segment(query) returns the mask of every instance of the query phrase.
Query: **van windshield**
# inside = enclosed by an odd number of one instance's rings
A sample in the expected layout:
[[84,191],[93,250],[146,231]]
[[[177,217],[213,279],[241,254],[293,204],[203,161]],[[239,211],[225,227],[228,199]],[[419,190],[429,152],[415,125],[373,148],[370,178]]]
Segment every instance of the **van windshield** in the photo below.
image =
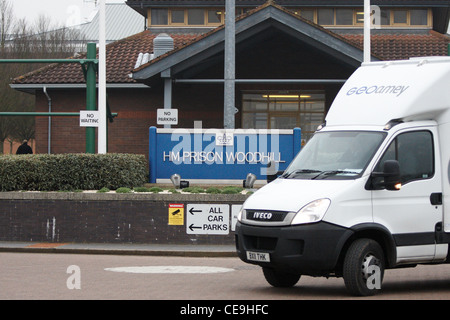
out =
[[328,131],[323,132],[317,132],[298,154],[286,170],[281,177],[291,179],[354,179],[360,176],[374,155],[386,135],[384,132],[354,131]]

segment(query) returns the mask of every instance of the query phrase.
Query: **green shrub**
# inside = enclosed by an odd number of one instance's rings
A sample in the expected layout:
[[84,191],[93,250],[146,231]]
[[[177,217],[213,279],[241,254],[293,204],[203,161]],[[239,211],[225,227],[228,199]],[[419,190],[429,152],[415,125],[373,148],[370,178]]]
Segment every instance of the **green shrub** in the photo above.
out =
[[131,189],[127,187],[121,187],[117,189],[116,192],[117,193],[130,193],[131,191]]
[[210,187],[206,189],[206,193],[213,194],[220,194],[221,192],[221,190],[219,188],[215,187]]
[[148,176],[147,161],[143,155],[125,154],[58,154],[54,155],[40,154],[32,155],[0,155],[0,191],[12,191],[25,190],[34,191],[83,190],[97,190],[104,187],[113,190],[122,187],[128,187],[139,186],[146,182]]
[[183,192],[196,193],[202,193],[206,191],[203,188],[199,187],[189,187],[182,189]]
[[230,187],[226,187],[222,189],[222,193],[225,194],[236,194],[242,192],[243,188],[232,186],[228,186]]
[[158,193],[164,191],[162,188],[158,187],[152,187],[148,189],[148,191],[154,193]]

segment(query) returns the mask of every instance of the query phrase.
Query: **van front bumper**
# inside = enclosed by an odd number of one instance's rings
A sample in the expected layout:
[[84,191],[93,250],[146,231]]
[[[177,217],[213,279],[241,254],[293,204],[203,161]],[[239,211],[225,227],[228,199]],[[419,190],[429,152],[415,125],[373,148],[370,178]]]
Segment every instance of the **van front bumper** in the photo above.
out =
[[[299,274],[318,276],[327,275],[335,272],[340,253],[346,240],[353,234],[353,230],[339,226],[324,222],[320,222],[311,224],[277,227],[253,226],[237,222],[235,231],[237,253],[241,260],[248,263],[257,264],[263,267],[275,268],[289,272]],[[269,253],[270,258],[270,262],[253,261],[247,258],[247,252]]]

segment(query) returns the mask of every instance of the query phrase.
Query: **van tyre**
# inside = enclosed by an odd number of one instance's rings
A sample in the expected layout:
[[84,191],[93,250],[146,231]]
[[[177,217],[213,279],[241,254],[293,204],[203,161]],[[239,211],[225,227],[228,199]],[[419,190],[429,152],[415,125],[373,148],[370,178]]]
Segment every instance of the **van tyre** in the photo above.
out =
[[302,275],[288,273],[278,270],[271,268],[263,267],[263,273],[266,280],[269,284],[275,287],[291,287],[295,285],[299,280],[301,276]]
[[363,296],[368,296],[376,294],[381,289],[381,285],[384,273],[384,268],[385,264],[383,251],[380,245],[376,241],[369,239],[358,239],[351,244],[346,254],[343,267],[343,275],[346,288],[352,295]]

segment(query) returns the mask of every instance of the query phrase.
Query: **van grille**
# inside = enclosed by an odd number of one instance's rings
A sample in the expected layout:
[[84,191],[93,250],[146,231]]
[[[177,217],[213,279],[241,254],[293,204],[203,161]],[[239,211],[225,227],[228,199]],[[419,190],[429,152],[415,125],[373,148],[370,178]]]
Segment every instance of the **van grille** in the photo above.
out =
[[273,211],[253,210],[247,210],[246,215],[246,219],[254,221],[273,222],[277,222],[284,221],[285,218],[287,214],[287,212],[279,211]]

